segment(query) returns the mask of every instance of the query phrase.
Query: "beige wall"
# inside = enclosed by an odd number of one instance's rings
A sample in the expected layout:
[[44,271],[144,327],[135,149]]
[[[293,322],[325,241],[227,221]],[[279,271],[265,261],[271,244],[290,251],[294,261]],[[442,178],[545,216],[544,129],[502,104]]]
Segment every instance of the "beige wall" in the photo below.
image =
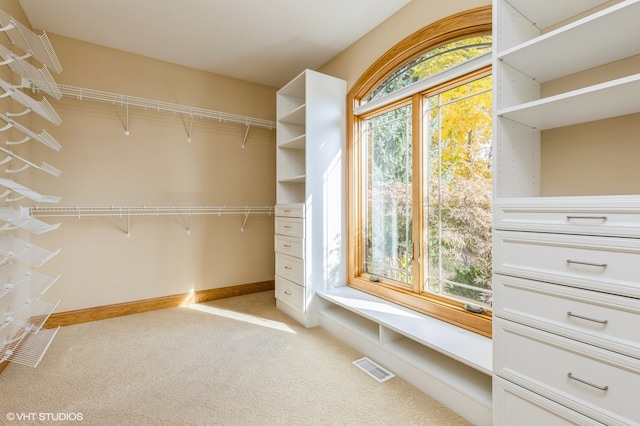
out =
[[[128,115],[130,135],[125,136],[126,110],[120,106],[65,98],[60,101],[48,98],[63,121],[59,127],[37,117],[26,117],[20,120],[38,132],[44,128],[64,147],[57,153],[33,141],[13,149],[38,163],[44,161],[63,171],[57,178],[37,170],[13,176],[16,181],[29,185],[42,194],[62,196],[59,206],[272,206],[275,202],[275,130],[250,128],[245,150],[241,146],[246,128],[242,125],[194,119],[191,142],[186,142],[190,122],[189,117],[130,108]],[[251,215],[242,233],[242,215],[194,216],[187,235],[188,216],[136,217],[131,218],[131,237],[126,237],[127,217],[47,218],[48,223],[63,223],[58,230],[39,236],[28,236],[33,243],[51,250],[61,248],[61,253],[37,270],[49,276],[63,275],[45,298],[50,301],[61,299],[58,312],[269,280],[274,277],[273,234],[273,216]],[[64,70],[54,77],[57,83],[106,91],[270,120],[275,120],[275,89],[163,62],[50,34],[48,34]],[[0,1],[0,8],[27,23],[15,1]],[[22,205],[34,205],[30,200],[21,200]]]
[[[545,131],[541,134],[541,194],[547,196],[586,195],[613,195],[640,194],[640,168],[637,163],[640,156],[640,113],[573,126]],[[640,72],[640,55],[602,66],[546,83],[542,88],[542,96],[550,96],[564,90],[573,90],[601,83],[606,80],[620,78]]]

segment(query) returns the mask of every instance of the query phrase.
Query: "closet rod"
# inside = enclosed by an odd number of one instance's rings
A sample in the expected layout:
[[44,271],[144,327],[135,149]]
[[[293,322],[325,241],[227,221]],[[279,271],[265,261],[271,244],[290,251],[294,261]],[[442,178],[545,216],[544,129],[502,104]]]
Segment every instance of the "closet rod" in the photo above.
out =
[[148,216],[181,215],[227,215],[234,214],[238,215],[263,214],[273,214],[275,210],[274,206],[224,206],[162,207],[145,206],[141,207],[116,206],[104,207],[81,207],[77,206],[63,207],[44,207],[37,206],[28,208],[30,216],[51,217],[71,217],[94,216]]
[[[275,129],[275,122],[270,120],[256,118],[195,107],[148,99],[125,95],[66,85],[58,84],[57,87],[64,96],[74,97],[78,100],[89,100],[108,103],[125,107],[136,107],[159,112],[177,113],[187,115],[191,117],[243,124],[247,126],[265,128],[269,130]],[[31,88],[35,91],[41,91],[35,83]]]

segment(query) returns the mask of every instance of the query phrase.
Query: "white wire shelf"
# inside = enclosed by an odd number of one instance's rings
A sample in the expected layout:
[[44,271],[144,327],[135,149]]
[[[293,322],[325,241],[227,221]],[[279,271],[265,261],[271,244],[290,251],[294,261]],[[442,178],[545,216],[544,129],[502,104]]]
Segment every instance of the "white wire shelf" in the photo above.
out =
[[[25,197],[37,202],[56,203],[60,201],[60,197],[43,195],[11,180],[4,178],[0,178],[0,185],[8,189],[0,196],[1,197],[7,197],[4,201],[11,202],[17,201]],[[7,198],[12,192],[20,195],[15,198]]]
[[4,46],[0,45],[0,56],[4,59],[0,65],[7,65],[13,72],[30,81],[40,90],[43,91],[56,99],[61,99],[62,95],[49,71],[47,67],[38,68],[29,63],[25,57],[21,57]]
[[144,206],[140,207],[130,206],[112,206],[94,207],[68,206],[44,207],[36,206],[28,208],[29,214],[35,217],[122,217],[127,218],[127,236],[130,236],[130,217],[135,216],[169,216],[173,215],[188,216],[187,233],[190,233],[192,217],[196,215],[243,215],[244,219],[240,230],[244,231],[249,215],[273,215],[275,211],[275,206],[252,206],[247,205],[243,206]]
[[12,160],[15,159],[22,163],[22,167],[11,169],[7,168],[5,171],[7,174],[16,173],[27,170],[31,167],[42,171],[50,174],[56,177],[60,176],[61,171],[47,163],[43,162],[39,165],[25,158],[14,153],[13,151],[0,147],[0,152],[4,152],[7,156],[4,160],[0,160],[0,165],[7,163]]
[[5,32],[13,44],[17,46],[26,53],[27,57],[31,55],[40,62],[57,73],[62,71],[61,65],[46,33],[44,32],[40,35],[36,34],[2,10],[0,10],[0,31]]
[[53,278],[11,262],[0,265],[0,277],[4,283],[2,288],[0,288],[0,299],[18,289],[29,287],[30,294],[30,299],[38,299],[48,291],[57,281],[60,278],[61,274]]
[[56,307],[58,303],[54,304],[38,299],[29,299],[23,303],[12,312],[10,311],[4,312],[4,315],[0,315],[0,331],[10,326],[17,327],[30,327],[32,332],[37,333],[42,327],[47,319]]
[[[179,114],[195,118],[234,123],[271,130],[275,129],[275,121],[228,113],[191,106],[144,98],[80,87],[58,84],[57,86],[62,95],[72,97],[80,101],[87,100],[112,104],[126,108],[133,107],[151,111]],[[33,81],[33,90],[38,91],[39,82]]]
[[39,267],[55,256],[60,252],[60,249],[53,252],[26,241],[10,235],[0,237],[0,265],[12,259],[14,259],[27,264],[33,267]]
[[4,127],[0,128],[0,132],[7,130],[11,128],[15,128],[25,134],[25,138],[17,141],[6,141],[6,145],[16,145],[24,143],[32,139],[34,139],[44,145],[56,151],[61,150],[61,145],[49,134],[44,130],[39,134],[38,134],[7,116],[1,113],[0,114],[0,118],[7,123]]
[[61,224],[49,224],[39,220],[30,215],[28,209],[15,209],[11,207],[0,207],[0,220],[5,221],[5,225],[0,226],[0,231],[12,231],[19,228],[24,229],[33,234],[38,235],[58,229]]
[[61,217],[104,216],[124,216],[128,215],[137,216],[183,215],[187,214],[200,215],[210,214],[214,215],[233,214],[266,214],[270,215],[274,213],[275,206],[173,206],[144,206],[140,207],[130,206],[107,206],[97,207],[65,206],[48,207],[35,206],[28,209],[33,216]]
[[0,80],[0,87],[5,93],[0,94],[0,98],[6,97],[8,96],[25,107],[24,111],[17,113],[6,113],[7,116],[19,116],[24,115],[32,111],[56,125],[59,125],[62,121],[60,117],[47,100],[45,97],[38,101],[32,98],[21,91],[20,88],[16,87],[1,79]]
[[53,329],[41,329],[35,334],[29,326],[16,331],[16,338],[6,342],[0,353],[0,362],[7,361],[36,368],[39,364],[58,331],[60,327]]

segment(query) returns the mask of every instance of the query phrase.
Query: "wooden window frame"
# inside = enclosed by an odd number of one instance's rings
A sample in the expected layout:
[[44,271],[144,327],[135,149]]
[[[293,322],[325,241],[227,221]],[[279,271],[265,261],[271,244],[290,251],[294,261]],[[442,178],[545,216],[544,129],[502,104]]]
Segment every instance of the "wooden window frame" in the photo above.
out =
[[[475,35],[490,34],[492,29],[492,6],[484,6],[455,14],[437,21],[425,27],[401,41],[385,53],[364,72],[347,94],[347,148],[348,204],[347,208],[348,236],[348,285],[461,327],[486,336],[491,336],[492,320],[490,313],[474,314],[464,309],[463,303],[435,295],[426,296],[394,286],[371,282],[361,269],[363,262],[362,244],[363,234],[360,206],[361,195],[358,184],[362,172],[360,159],[362,154],[359,142],[360,129],[358,125],[361,119],[354,116],[353,109],[360,104],[360,100],[401,65],[420,54],[444,44]],[[413,135],[422,135],[422,120],[419,109],[413,108]],[[414,151],[413,156],[414,167],[422,173],[421,164],[415,164],[422,161],[422,153]],[[421,235],[416,235],[424,225],[414,226],[413,242],[421,241]],[[418,185],[414,185],[414,200],[422,199]],[[411,98],[414,105],[424,95],[417,93]],[[420,271],[418,264],[414,264],[413,272]],[[421,283],[423,278],[419,276],[413,283]],[[421,179],[422,175],[414,175],[414,179]]]

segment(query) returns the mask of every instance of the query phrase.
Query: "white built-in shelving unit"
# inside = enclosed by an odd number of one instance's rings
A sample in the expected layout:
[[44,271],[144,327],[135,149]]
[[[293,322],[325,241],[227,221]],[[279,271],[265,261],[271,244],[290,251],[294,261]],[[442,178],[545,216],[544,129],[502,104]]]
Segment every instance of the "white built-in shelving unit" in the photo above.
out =
[[490,425],[492,400],[491,339],[389,302],[346,285],[345,218],[345,196],[346,182],[344,178],[346,101],[345,82],[307,69],[277,93],[277,202],[275,214],[276,306],[306,327],[318,325],[372,359],[478,425]]
[[[626,75],[600,79],[596,84],[565,90],[544,97],[546,83],[566,82],[574,75],[640,55],[640,1],[566,0],[543,2],[536,0],[494,0],[494,229],[493,425],[585,424],[640,425],[640,413],[633,390],[640,386],[640,272],[640,194],[618,193],[613,187],[608,195],[581,194],[552,197],[542,196],[541,140],[546,130],[563,128],[569,136],[576,126],[640,112],[640,70],[632,70]],[[567,155],[563,160],[575,167],[578,156]]]
[[344,286],[346,281],[345,220],[345,189],[346,81],[310,70],[306,70],[277,92],[276,213],[275,223],[276,299],[278,308],[306,326],[317,326],[317,291]]
[[[60,175],[61,171],[46,163],[33,161],[24,153],[19,154],[8,148],[0,148],[5,157],[0,160],[0,164],[5,165],[4,177],[0,177],[0,186],[4,188],[2,195],[3,204],[0,208],[0,221],[3,234],[0,239],[0,363],[6,361],[36,367],[42,359],[58,330],[42,328],[59,302],[49,303],[43,299],[48,289],[56,283],[61,276],[47,277],[36,270],[57,255],[61,250],[51,250],[32,244],[29,234],[37,235],[56,230],[60,224],[49,224],[33,217],[27,208],[16,206],[16,202],[26,199],[40,203],[57,203],[61,197],[42,194],[18,181],[28,180],[25,170],[38,170],[56,177]],[[46,98],[35,99],[23,91],[22,82],[28,82],[28,86],[37,87],[58,100],[61,95],[48,69],[58,73],[63,70],[45,32],[39,36],[0,9],[0,29],[11,43],[11,49],[0,45],[1,65],[7,67],[6,75],[14,74],[20,86],[0,78],[0,97],[6,110],[0,116],[5,124],[0,130],[3,146],[20,145],[33,141],[40,143],[57,152],[62,146],[44,130],[37,132],[30,129],[32,121],[22,118],[32,112],[57,126],[62,121]],[[34,67],[33,62],[43,64],[42,68]],[[23,135],[16,139],[17,132]]]

